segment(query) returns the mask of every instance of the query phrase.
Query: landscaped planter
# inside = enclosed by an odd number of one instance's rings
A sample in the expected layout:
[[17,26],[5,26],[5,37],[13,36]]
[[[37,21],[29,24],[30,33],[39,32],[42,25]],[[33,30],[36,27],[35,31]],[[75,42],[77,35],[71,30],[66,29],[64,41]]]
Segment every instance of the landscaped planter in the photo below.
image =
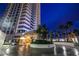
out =
[[53,48],[55,46],[52,44],[31,44],[30,47],[33,48]]

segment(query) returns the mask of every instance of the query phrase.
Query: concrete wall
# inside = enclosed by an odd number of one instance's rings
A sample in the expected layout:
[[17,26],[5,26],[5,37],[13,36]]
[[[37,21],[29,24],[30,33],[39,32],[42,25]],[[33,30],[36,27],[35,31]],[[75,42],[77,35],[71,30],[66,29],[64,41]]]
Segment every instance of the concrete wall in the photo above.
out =
[[54,42],[55,45],[63,45],[70,46],[74,47],[74,43],[64,42]]
[[54,44],[31,44],[30,46],[33,48],[50,48],[54,47],[54,45],[67,46],[74,47],[74,43],[62,42],[54,42]]
[[7,34],[3,33],[0,29],[0,47],[3,45],[6,35]]
[[31,48],[51,48],[55,46],[52,44],[31,44],[31,46],[30,44]]

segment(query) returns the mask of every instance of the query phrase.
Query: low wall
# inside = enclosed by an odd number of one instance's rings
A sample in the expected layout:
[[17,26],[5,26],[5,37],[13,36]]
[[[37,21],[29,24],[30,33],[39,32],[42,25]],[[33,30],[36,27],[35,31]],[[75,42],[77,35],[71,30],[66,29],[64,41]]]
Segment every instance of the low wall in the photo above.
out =
[[55,45],[63,45],[70,46],[74,47],[74,43],[66,42],[54,42]]
[[67,46],[74,47],[74,43],[66,42],[55,42],[52,44],[31,44],[30,47],[33,48],[53,48],[54,46],[54,45]]
[[51,48],[55,46],[52,44],[31,44],[30,47],[33,48]]

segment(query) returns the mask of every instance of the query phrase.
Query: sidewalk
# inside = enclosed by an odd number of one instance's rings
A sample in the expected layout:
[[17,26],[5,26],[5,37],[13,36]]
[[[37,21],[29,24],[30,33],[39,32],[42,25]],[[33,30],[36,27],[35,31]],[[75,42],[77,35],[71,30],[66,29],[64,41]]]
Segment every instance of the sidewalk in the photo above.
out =
[[0,56],[7,54],[6,53],[6,49],[8,49],[10,45],[4,45],[0,46]]

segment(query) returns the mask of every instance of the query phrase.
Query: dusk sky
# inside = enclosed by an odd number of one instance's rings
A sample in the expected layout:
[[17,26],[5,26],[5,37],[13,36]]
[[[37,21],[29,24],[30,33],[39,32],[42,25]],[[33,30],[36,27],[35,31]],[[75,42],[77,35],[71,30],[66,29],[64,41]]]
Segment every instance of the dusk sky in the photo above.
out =
[[[57,30],[59,25],[61,24],[65,24],[66,22],[70,20],[73,21],[73,27],[75,28],[79,28],[79,24],[78,26],[79,22],[79,4],[62,4],[61,3],[59,4],[52,3],[52,4],[45,3],[47,4],[41,4],[41,24],[46,24],[48,28],[48,29],[52,31],[53,29],[53,31]],[[0,4],[0,16],[3,16],[5,10],[8,4]]]
[[73,28],[78,28],[79,30],[79,4],[69,4],[65,3],[67,4],[62,3],[56,4],[55,3],[49,4],[45,3],[47,4],[41,4],[41,20],[42,24],[46,24],[48,28],[48,29],[52,31],[53,30],[54,31],[58,30],[58,28],[60,24],[64,24],[68,21],[70,20],[73,21]]
[[8,5],[9,4],[1,3],[0,4],[0,16],[3,16],[6,9]]

